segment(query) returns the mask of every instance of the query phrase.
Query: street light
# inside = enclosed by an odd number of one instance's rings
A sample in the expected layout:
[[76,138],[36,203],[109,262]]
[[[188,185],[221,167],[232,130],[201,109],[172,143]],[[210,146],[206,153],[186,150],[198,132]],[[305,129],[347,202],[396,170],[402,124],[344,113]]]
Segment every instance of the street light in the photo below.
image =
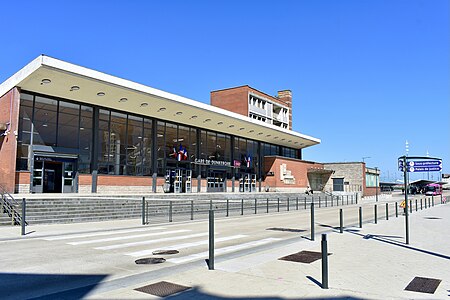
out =
[[366,161],[364,160],[372,157],[365,156],[367,157],[362,157],[362,161],[363,163]]

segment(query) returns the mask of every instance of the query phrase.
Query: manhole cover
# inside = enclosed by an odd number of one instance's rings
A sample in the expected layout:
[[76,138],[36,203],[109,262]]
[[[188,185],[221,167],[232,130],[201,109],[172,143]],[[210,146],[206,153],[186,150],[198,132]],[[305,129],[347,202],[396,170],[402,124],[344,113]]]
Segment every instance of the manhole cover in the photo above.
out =
[[440,279],[427,278],[421,277],[415,277],[408,285],[405,289],[405,290],[424,293],[428,293],[433,294],[439,285],[441,281]]
[[305,230],[298,229],[286,228],[267,228],[266,230],[280,231],[287,232],[304,232]]
[[[280,260],[296,262],[305,263],[309,264],[317,260],[321,259],[322,255],[321,252],[306,251],[302,251],[297,253],[295,253],[278,259]],[[329,256],[332,253],[328,253]]]
[[190,289],[191,287],[184,286],[164,281],[163,281],[137,288],[134,290],[138,291],[157,296],[162,297],[164,297]]
[[177,254],[180,252],[177,250],[157,250],[152,252],[153,255],[168,255]]
[[437,217],[424,217],[424,219],[428,219],[433,220],[441,219],[443,218]]
[[166,261],[164,258],[143,258],[135,261],[136,264],[155,264],[162,263]]

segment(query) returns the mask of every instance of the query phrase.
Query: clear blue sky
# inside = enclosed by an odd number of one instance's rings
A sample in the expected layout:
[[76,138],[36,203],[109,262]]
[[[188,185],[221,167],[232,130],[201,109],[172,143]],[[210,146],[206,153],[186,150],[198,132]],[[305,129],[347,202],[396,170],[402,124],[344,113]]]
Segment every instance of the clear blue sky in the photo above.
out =
[[399,178],[397,158],[405,153],[405,140],[410,142],[410,155],[430,155],[444,158],[444,173],[450,173],[450,123],[449,0],[386,0],[232,1],[77,1],[6,1],[1,4],[2,45],[0,49],[0,83],[41,53],[207,103],[211,90],[247,84],[273,95],[279,90],[290,89],[293,93],[293,130],[322,139],[322,144],[304,150],[304,159],[322,162],[345,161],[361,161],[365,156],[368,166],[378,167],[383,171],[382,180]]

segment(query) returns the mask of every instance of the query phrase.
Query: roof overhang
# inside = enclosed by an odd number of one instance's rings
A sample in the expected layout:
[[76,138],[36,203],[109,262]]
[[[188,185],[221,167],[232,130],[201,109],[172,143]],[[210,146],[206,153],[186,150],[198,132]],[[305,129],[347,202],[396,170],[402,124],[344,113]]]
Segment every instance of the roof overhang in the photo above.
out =
[[[207,129],[270,143],[298,149],[309,147],[321,143],[319,139],[252,119],[248,117],[190,99],[153,88],[134,82],[89,69],[46,56],[42,54],[0,85],[0,97],[16,86],[24,90],[50,96],[68,99],[79,102],[128,112],[136,114]],[[97,96],[100,91],[105,96]],[[73,89],[74,85],[80,89]]]

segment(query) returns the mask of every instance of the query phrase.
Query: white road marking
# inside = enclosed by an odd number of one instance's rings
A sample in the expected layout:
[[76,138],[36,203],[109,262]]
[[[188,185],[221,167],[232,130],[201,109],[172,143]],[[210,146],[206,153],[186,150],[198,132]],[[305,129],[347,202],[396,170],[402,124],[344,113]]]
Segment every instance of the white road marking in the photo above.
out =
[[153,240],[149,240],[119,244],[97,247],[93,249],[100,250],[108,250],[124,248],[142,245],[154,244],[154,243],[170,241],[179,240],[198,237],[204,236],[208,235],[207,231],[206,233],[201,233],[189,235],[183,235],[174,237],[170,237]]
[[94,233],[78,234],[65,236],[61,236],[44,238],[42,239],[48,241],[63,240],[81,238],[98,236],[102,236],[118,234],[147,231],[152,230],[162,230],[166,228],[160,227],[151,227],[149,228],[130,229],[128,230],[114,231],[98,232]]
[[[215,251],[215,255],[217,255],[225,253],[239,250],[247,248],[254,247],[265,244],[275,241],[280,240],[279,238],[266,238],[268,239],[264,239],[250,242],[217,249]],[[182,257],[167,259],[167,262],[171,262],[177,264],[208,257],[209,253],[208,251],[204,252],[203,252],[190,255]]]
[[136,238],[147,237],[162,235],[170,234],[188,232],[192,230],[175,230],[173,231],[169,231],[153,233],[136,235],[124,236],[115,237],[102,239],[73,242],[68,243],[66,244],[75,245],[81,245],[88,244],[105,242],[130,239]]
[[[201,241],[186,243],[176,245],[172,245],[162,248],[173,249],[177,250],[208,244],[209,240],[201,240]],[[134,257],[138,257],[146,255],[152,254],[152,252],[157,250],[161,250],[161,247],[157,249],[151,249],[133,252],[127,253],[124,254],[126,255]],[[231,236],[219,238],[215,239],[215,242],[220,242],[247,237],[246,235],[233,235],[235,236]]]

